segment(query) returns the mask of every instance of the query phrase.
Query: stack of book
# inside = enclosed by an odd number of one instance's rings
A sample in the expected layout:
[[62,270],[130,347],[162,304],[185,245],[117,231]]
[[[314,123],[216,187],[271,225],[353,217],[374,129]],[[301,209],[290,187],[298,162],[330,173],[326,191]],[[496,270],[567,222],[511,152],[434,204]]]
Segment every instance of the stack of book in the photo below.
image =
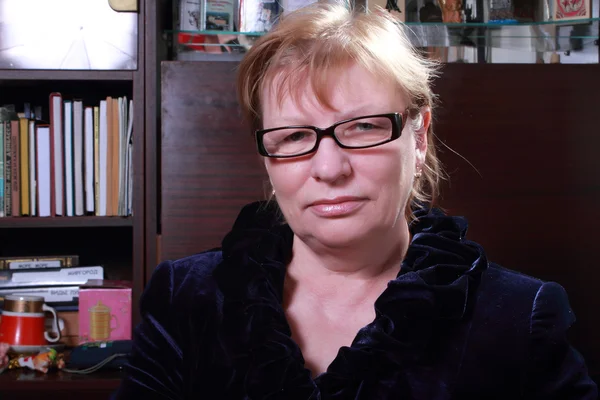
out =
[[86,215],[107,216],[128,216],[132,214],[133,102],[125,97],[108,97],[97,104],[86,105],[80,99],[63,99],[61,93],[54,92],[49,95],[49,117],[47,121],[42,119],[42,108],[25,104],[22,112],[16,112],[14,104],[0,107],[0,217],[7,216],[82,216]]
[[62,342],[70,346],[77,345],[79,333],[79,287],[89,280],[104,280],[104,268],[100,266],[79,266],[79,256],[73,255],[66,256],[30,257],[0,257],[0,305],[3,305],[4,297],[10,295],[40,296],[44,298],[46,304],[52,307],[58,312],[59,324],[63,338]]

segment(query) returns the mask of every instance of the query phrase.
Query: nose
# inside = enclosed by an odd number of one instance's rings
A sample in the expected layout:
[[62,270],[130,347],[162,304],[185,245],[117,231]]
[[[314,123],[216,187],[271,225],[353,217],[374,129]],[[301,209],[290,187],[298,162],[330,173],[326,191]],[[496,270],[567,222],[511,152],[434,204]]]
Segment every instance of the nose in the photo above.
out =
[[350,176],[352,169],[348,155],[345,150],[339,147],[332,137],[323,137],[316,152],[313,155],[311,161],[311,174],[314,179],[332,184],[340,182]]

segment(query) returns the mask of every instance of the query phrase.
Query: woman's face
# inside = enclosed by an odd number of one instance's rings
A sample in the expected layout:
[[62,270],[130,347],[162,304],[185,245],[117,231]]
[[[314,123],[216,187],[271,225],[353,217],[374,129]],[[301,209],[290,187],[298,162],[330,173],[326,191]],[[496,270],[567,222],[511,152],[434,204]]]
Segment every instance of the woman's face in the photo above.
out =
[[[416,132],[405,122],[400,139],[370,149],[341,149],[331,137],[323,137],[317,151],[309,155],[287,159],[265,158],[266,167],[280,207],[285,218],[296,235],[305,242],[316,241],[321,245],[336,248],[359,245],[363,240],[377,238],[406,228],[396,222],[404,221],[404,211],[412,188],[415,171],[424,163],[426,149],[426,134],[429,117],[427,112],[423,128]],[[264,129],[294,125],[310,125],[325,128],[341,120],[375,114],[402,112],[408,107],[402,93],[391,85],[378,79],[361,67],[352,66],[331,81],[330,101],[333,111],[318,103],[310,85],[298,88],[300,96],[295,98],[286,94],[279,103],[276,95],[267,87],[262,92],[263,116]]]

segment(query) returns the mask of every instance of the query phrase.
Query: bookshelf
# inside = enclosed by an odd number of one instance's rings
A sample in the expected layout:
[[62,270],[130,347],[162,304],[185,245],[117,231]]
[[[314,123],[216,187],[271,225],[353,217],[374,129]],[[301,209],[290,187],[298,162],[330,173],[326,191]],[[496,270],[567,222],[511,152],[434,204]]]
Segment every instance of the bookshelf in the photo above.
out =
[[28,228],[32,229],[39,228],[65,228],[70,227],[74,228],[81,227],[132,227],[134,222],[134,217],[108,217],[86,216],[80,217],[47,217],[43,218],[31,217],[10,217],[0,218],[0,229],[17,228]]
[[[94,215],[76,216],[37,217],[21,216],[0,218],[0,256],[80,255],[80,265],[104,265],[105,279],[132,281],[132,311],[133,327],[139,322],[138,302],[145,283],[145,227],[146,205],[145,201],[146,179],[145,171],[146,151],[145,122],[146,118],[145,31],[146,4],[153,1],[139,0],[139,13],[132,14],[137,28],[134,45],[137,59],[137,69],[54,69],[44,67],[40,69],[0,69],[0,104],[14,104],[18,109],[26,102],[44,107],[44,115],[48,115],[50,92],[61,92],[64,99],[82,99],[85,105],[95,105],[107,96],[126,96],[133,101],[133,149],[132,162],[133,170],[132,215],[103,217]],[[118,372],[101,372],[86,376],[79,376],[63,373],[45,375],[24,370],[20,372],[8,371],[0,375],[0,393],[11,398],[38,398],[48,394],[51,398],[66,393],[68,397],[105,398],[119,385],[120,377]]]
[[126,81],[133,82],[135,71],[121,71],[117,70],[113,71],[108,70],[104,71],[100,70],[0,70],[0,81],[7,81],[15,80],[36,81],[42,80],[49,81],[60,80],[83,81]]
[[57,373],[45,375],[41,373],[32,371],[9,371],[0,375],[0,390],[4,398],[13,399],[36,399],[41,397],[37,393],[53,393],[47,398],[57,398],[62,395],[65,398],[71,398],[75,392],[79,395],[84,395],[86,400],[103,399],[107,399],[110,395],[118,386],[122,377],[119,372],[99,372],[89,375],[76,375],[59,372]]

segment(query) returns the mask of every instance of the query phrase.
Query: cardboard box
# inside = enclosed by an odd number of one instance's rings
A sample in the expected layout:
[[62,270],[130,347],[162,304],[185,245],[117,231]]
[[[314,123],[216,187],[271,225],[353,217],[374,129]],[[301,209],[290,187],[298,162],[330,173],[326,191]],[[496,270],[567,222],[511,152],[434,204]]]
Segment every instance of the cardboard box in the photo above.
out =
[[119,340],[131,340],[132,297],[131,283],[126,281],[90,280],[85,284],[80,286],[79,295],[79,343]]
[[[58,311],[57,313],[59,321],[59,328],[61,332],[61,338],[59,342],[66,345],[68,347],[76,347],[79,343],[79,311]],[[54,330],[52,316],[47,313],[46,324],[46,329],[52,333]]]

